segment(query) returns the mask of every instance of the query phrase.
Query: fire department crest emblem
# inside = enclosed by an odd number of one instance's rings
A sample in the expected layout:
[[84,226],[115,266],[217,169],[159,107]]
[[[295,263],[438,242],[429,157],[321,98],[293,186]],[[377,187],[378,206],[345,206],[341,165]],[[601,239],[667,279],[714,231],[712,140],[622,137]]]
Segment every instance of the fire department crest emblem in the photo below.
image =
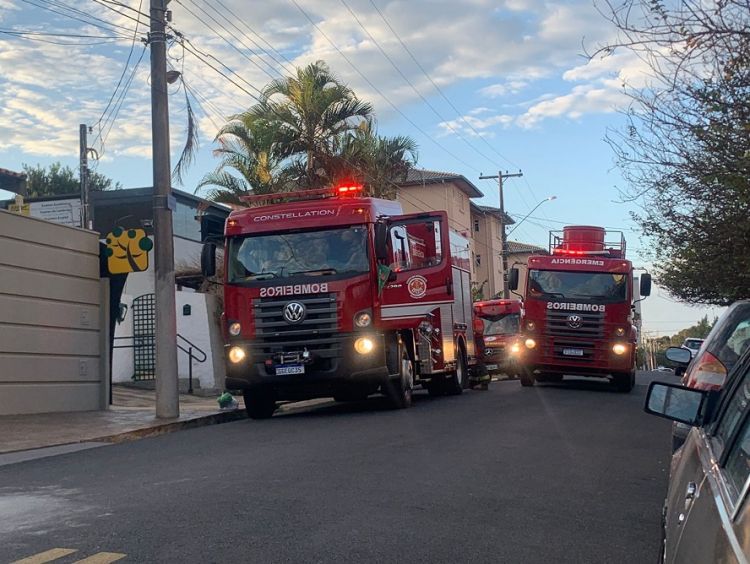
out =
[[407,289],[410,296],[417,299],[425,296],[427,292],[427,280],[422,276],[416,275],[411,277],[407,281]]

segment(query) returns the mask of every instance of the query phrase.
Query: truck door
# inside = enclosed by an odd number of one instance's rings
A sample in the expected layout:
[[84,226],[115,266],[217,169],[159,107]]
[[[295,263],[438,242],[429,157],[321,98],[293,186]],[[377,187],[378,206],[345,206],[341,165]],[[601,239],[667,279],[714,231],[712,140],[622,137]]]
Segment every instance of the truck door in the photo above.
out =
[[397,329],[417,326],[419,322],[426,319],[441,330],[443,349],[443,361],[450,362],[455,359],[453,339],[453,318],[451,310],[454,292],[452,275],[448,224],[445,212],[411,214],[388,218],[385,257],[379,265],[381,279],[383,284],[380,296],[379,316],[385,329]]

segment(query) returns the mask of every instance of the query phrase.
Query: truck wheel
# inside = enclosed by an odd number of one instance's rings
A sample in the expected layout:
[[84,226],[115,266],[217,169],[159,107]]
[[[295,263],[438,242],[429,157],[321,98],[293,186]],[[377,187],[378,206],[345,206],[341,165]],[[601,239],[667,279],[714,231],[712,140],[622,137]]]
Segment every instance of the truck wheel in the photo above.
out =
[[468,381],[468,374],[466,358],[465,354],[462,348],[459,348],[459,352],[456,365],[456,369],[453,375],[449,376],[445,383],[445,392],[449,395],[460,395],[463,391],[467,381]]
[[398,357],[400,360],[398,370],[399,376],[395,378],[389,378],[384,385],[384,393],[387,398],[390,405],[393,409],[403,409],[412,406],[414,378],[413,364],[402,344],[398,344]]
[[535,383],[535,378],[534,374],[532,370],[525,368],[521,368],[519,376],[520,376],[520,380],[522,387],[533,387]]
[[252,390],[245,390],[243,395],[246,411],[248,416],[253,419],[266,419],[271,417],[276,409],[276,402],[274,396],[268,392]]
[[630,393],[634,387],[635,383],[635,371],[631,372],[623,373],[618,373],[613,375],[613,382],[617,390],[622,393]]

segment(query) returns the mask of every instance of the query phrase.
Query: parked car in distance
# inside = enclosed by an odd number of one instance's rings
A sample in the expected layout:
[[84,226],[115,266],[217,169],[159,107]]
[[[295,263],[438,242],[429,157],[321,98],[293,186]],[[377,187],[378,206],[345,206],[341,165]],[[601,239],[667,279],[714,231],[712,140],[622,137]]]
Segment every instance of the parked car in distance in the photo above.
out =
[[660,562],[669,564],[695,562],[746,563],[750,554],[750,403],[750,351],[735,363],[724,389],[699,389],[676,384],[653,382],[648,389],[645,411],[692,427],[681,450],[673,455],[668,492],[663,511],[662,550]]
[[[691,354],[691,359],[695,357],[703,343],[706,339],[694,338],[687,338],[682,343],[681,347],[689,350]],[[675,370],[675,376],[682,376],[685,371],[685,366],[678,366]]]
[[[739,358],[750,345],[750,299],[733,303],[718,320],[695,355],[688,348],[678,347],[669,347],[666,352],[667,359],[675,363],[684,370],[682,383],[688,387],[706,391],[722,389],[728,374]],[[689,430],[688,426],[677,423],[673,426],[673,450],[677,449],[684,441]]]
[[656,371],[663,372],[672,372],[673,370],[671,368],[663,366],[658,366],[656,369]]

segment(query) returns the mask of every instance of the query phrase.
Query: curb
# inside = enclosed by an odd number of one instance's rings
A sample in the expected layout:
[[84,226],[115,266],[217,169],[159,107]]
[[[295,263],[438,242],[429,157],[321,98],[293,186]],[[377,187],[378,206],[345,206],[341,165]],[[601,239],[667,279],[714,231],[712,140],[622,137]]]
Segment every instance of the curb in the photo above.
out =
[[244,409],[238,409],[233,411],[215,413],[210,415],[201,416],[181,421],[166,422],[155,426],[89,439],[86,441],[97,441],[113,443],[113,444],[157,436],[183,430],[246,419],[247,415]]

